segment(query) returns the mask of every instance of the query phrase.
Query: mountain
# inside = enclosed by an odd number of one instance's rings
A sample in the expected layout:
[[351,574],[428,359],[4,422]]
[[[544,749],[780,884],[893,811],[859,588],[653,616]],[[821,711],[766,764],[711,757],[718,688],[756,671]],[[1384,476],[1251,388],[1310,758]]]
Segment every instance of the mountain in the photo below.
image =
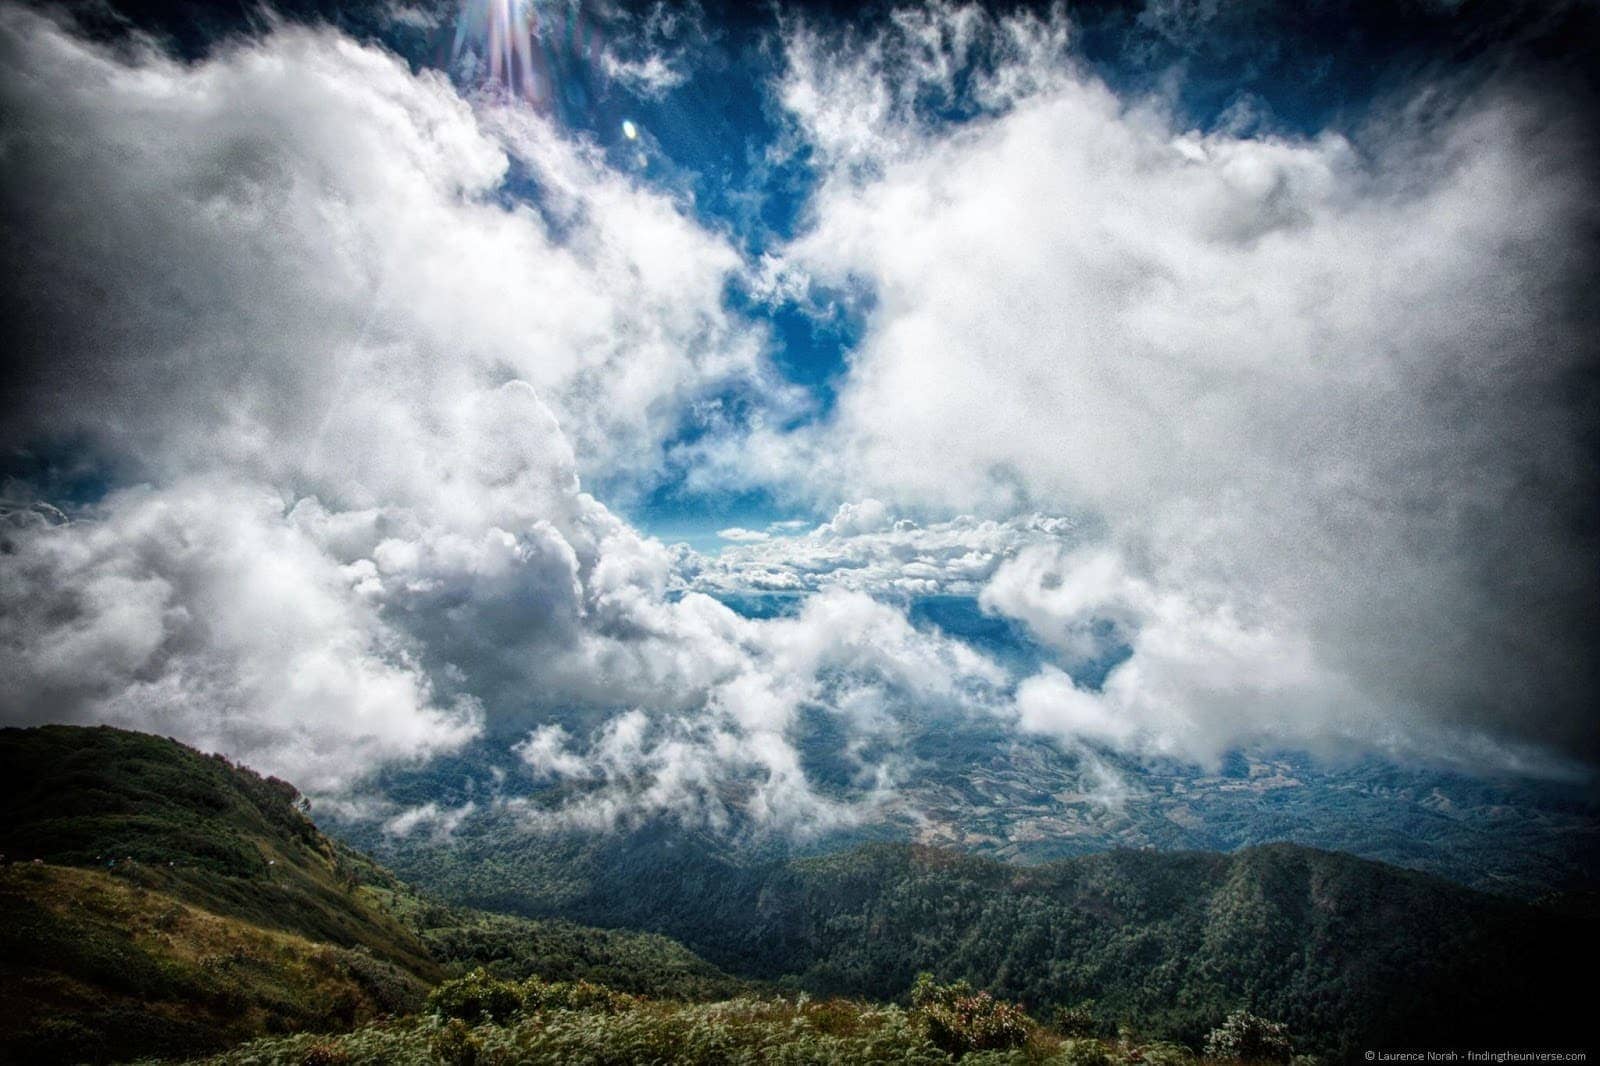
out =
[[[8,784],[0,814],[0,1060],[35,1063],[193,1056],[265,1036],[227,1055],[226,1062],[471,1060],[486,1048],[515,1061],[628,1061],[639,1048],[670,1056],[850,1056],[875,1046],[908,1061],[948,1061],[936,1013],[992,1019],[994,1032],[1026,1039],[1028,1061],[1156,1059],[1119,1042],[1080,1047],[1036,1021],[1092,1002],[1093,1032],[1202,1045],[1208,1031],[1238,1008],[1286,1023],[1300,1050],[1341,1058],[1375,1046],[1581,1046],[1589,1036],[1587,989],[1573,978],[1594,955],[1595,911],[1579,897],[1548,908],[1481,893],[1424,874],[1302,846],[1266,845],[1231,853],[1124,850],[1024,866],[927,846],[879,843],[802,859],[665,824],[625,834],[533,834],[510,818],[426,849],[386,843],[406,880],[319,831],[293,787],[166,739],[104,728],[0,730],[0,769]],[[949,987],[918,1007],[897,1007],[922,972],[996,995]],[[509,1002],[505,1020],[451,1012],[442,1003]]]
[[362,855],[320,833],[293,786],[163,738],[108,728],[48,727],[0,730],[0,772],[7,785],[0,810],[0,978],[0,1062],[107,1061],[143,1054],[198,1055],[268,1032],[343,1029],[380,1016],[416,1011],[430,986],[465,967],[484,964],[509,977],[591,978],[628,991],[708,999],[746,987],[663,937],[473,912],[427,900]]
[[1318,1053],[1344,1056],[1361,1047],[1497,1043],[1582,1043],[1585,1011],[1567,974],[1593,956],[1594,919],[1485,894],[1424,874],[1332,852],[1284,844],[1251,847],[1232,854],[1124,850],[1024,866],[919,845],[873,844],[821,857],[752,862],[720,841],[658,827],[626,837],[520,837],[515,832],[459,838],[450,849],[393,850],[406,875],[462,903],[665,933],[730,972],[820,994],[881,998],[905,988],[921,970],[1020,1001],[1038,1017],[1092,998],[1100,1015],[1194,1047],[1228,1010],[1241,1006],[1284,1022]]

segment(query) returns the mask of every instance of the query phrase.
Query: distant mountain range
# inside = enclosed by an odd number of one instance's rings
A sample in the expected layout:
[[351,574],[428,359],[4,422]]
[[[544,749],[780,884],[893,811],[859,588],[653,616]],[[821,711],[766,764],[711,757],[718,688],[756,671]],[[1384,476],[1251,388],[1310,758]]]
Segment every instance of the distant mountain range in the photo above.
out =
[[[928,720],[903,740],[908,759],[887,798],[854,825],[794,842],[751,826],[745,844],[788,856],[830,852],[865,842],[895,841],[947,847],[1009,861],[1035,862],[1124,848],[1230,851],[1258,844],[1289,841],[1428,872],[1479,890],[1527,900],[1600,887],[1600,795],[1593,781],[1479,774],[1377,757],[1333,762],[1295,751],[1233,751],[1212,769],[1172,760],[1140,759],[1108,750],[1067,750],[1043,737],[1022,737],[997,723],[947,717]],[[483,834],[494,840],[507,830],[493,813],[504,799],[546,810],[574,799],[566,783],[540,782],[511,750],[527,733],[513,722],[497,722],[487,736],[419,767],[389,767],[374,785],[399,811],[433,804],[442,811],[463,811],[451,841]],[[854,768],[824,721],[802,722],[797,744],[809,781],[822,793],[848,799]],[[390,846],[395,863],[435,846],[428,832],[400,842],[371,823],[347,823],[319,815],[330,831],[363,848]]]

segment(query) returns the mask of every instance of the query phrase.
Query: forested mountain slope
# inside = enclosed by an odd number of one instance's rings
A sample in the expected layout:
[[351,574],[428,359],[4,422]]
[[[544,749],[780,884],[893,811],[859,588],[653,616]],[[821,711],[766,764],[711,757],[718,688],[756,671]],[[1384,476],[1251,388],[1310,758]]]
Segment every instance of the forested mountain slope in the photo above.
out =
[[1260,846],[1235,853],[1120,851],[1024,867],[921,846],[877,844],[814,859],[748,863],[714,841],[657,829],[624,838],[532,838],[508,830],[491,848],[488,837],[458,841],[456,849],[399,856],[408,876],[464,903],[667,933],[726,970],[826,994],[883,997],[926,970],[945,980],[964,979],[1039,1013],[1092,998],[1101,1014],[1192,1045],[1229,1010],[1240,1005],[1281,1020],[1323,1052],[1346,1052],[1359,1046],[1453,1044],[1472,1039],[1525,1041],[1530,1031],[1577,1038],[1576,990],[1562,975],[1593,956],[1593,921],[1480,893],[1433,877],[1345,855],[1289,845]]

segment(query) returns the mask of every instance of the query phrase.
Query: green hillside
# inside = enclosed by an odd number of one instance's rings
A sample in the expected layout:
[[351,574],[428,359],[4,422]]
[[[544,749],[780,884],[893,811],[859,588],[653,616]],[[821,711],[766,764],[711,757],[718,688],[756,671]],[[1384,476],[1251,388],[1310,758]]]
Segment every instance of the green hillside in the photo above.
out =
[[[1030,1018],[1016,1007],[961,988],[922,986],[909,1007],[847,1000],[747,996],[709,1004],[632,997],[598,986],[562,986],[539,982],[494,987],[469,979],[468,995],[443,987],[423,1014],[369,1025],[336,1037],[303,1036],[257,1040],[206,1061],[212,1066],[298,1066],[333,1063],[349,1066],[624,1066],[631,1064],[721,1066],[898,1064],[907,1066],[1082,1066],[1196,1066],[1209,1062],[1238,1063],[1238,1057],[1202,1058],[1182,1048],[1125,1037],[1111,1038],[1063,1034]],[[1289,1049],[1280,1041],[1262,1061],[1287,1062]]]
[[374,904],[363,885],[393,885],[393,878],[361,855],[324,837],[307,815],[294,786],[160,737],[109,728],[48,727],[0,730],[0,773],[8,784],[0,830],[0,851],[17,863],[39,858],[47,863],[96,869],[222,916],[348,948],[365,947],[372,954],[432,980],[443,974],[415,933]]
[[51,726],[0,730],[0,772],[7,783],[0,814],[0,994],[0,1062],[112,1061],[144,1054],[190,1056],[272,1032],[333,1031],[418,1008],[427,990],[452,973],[482,965],[503,976],[601,980],[623,991],[694,999],[731,995],[748,988],[662,936],[586,928],[569,922],[485,914],[428,900],[363,856],[325,837],[309,819],[294,787],[163,738],[113,729]]
[[214,914],[104,872],[31,863],[0,871],[0,984],[6,1008],[0,1014],[0,1060],[20,1062],[113,1061],[136,1054],[193,1055],[266,1033],[343,1029],[379,1016],[417,1009],[430,985],[426,979],[374,956],[364,947],[344,948]]
[[1120,851],[1026,867],[910,845],[871,845],[815,859],[748,864],[714,845],[652,831],[613,841],[573,837],[528,843],[479,831],[447,850],[396,850],[394,860],[415,881],[466,903],[665,933],[726,970],[817,994],[883,998],[924,970],[1020,1001],[1037,1014],[1092,998],[1103,1016],[1194,1047],[1228,1010],[1241,1006],[1286,1022],[1314,1051],[1340,1055],[1365,1046],[1524,1042],[1536,1032],[1546,1044],[1584,1041],[1583,1010],[1565,973],[1594,957],[1595,923],[1589,919],[1480,893],[1430,876],[1344,855],[1289,845],[1268,845],[1233,853]]

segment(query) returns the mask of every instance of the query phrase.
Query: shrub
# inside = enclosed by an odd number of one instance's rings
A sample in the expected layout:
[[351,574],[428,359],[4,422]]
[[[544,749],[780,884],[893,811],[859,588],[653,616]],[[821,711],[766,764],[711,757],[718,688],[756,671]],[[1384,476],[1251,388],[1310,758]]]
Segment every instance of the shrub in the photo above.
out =
[[307,1049],[301,1061],[301,1066],[347,1066],[351,1061],[350,1055],[335,1043],[319,1042]]
[[1194,1061],[1194,1054],[1187,1048],[1178,1044],[1163,1042],[1140,1045],[1136,1050],[1137,1054],[1136,1061],[1145,1066],[1186,1066]]
[[996,1000],[988,992],[974,992],[965,981],[945,986],[936,985],[928,973],[918,975],[911,997],[914,1011],[925,1026],[930,1042],[948,1053],[956,1056],[975,1051],[1004,1050],[1021,1046],[1028,1037],[1027,1015],[1019,1006]]
[[421,999],[416,981],[391,963],[373,957],[368,949],[359,947],[340,952],[346,971],[371,997],[381,1012],[389,1014],[399,1014],[416,1011]]
[[1229,1013],[1222,1025],[1212,1030],[1205,1040],[1205,1054],[1211,1057],[1238,1060],[1288,1063],[1292,1057],[1292,1042],[1285,1025],[1256,1016],[1242,1009]]
[[634,997],[585,980],[546,982],[537,977],[531,977],[521,985],[521,1007],[530,1012],[545,1010],[564,1010],[594,1013],[617,1013],[638,1003]]
[[523,996],[517,985],[495,978],[480,967],[465,976],[442,982],[428,997],[429,1008],[441,1018],[462,1020],[475,1023],[486,1018],[497,1023],[502,1023],[513,1017],[522,1006]]
[[1058,1060],[1062,1066],[1111,1066],[1111,1060],[1102,1043],[1098,1040],[1082,1038],[1064,1040],[1058,1051]]
[[449,1066],[476,1066],[483,1052],[483,1041],[461,1018],[451,1018],[433,1037],[430,1043],[431,1050],[438,1059]]
[[1086,1001],[1071,1007],[1056,1007],[1052,1017],[1052,1027],[1065,1038],[1084,1038],[1098,1035],[1099,1024],[1093,1013],[1092,1002]]

